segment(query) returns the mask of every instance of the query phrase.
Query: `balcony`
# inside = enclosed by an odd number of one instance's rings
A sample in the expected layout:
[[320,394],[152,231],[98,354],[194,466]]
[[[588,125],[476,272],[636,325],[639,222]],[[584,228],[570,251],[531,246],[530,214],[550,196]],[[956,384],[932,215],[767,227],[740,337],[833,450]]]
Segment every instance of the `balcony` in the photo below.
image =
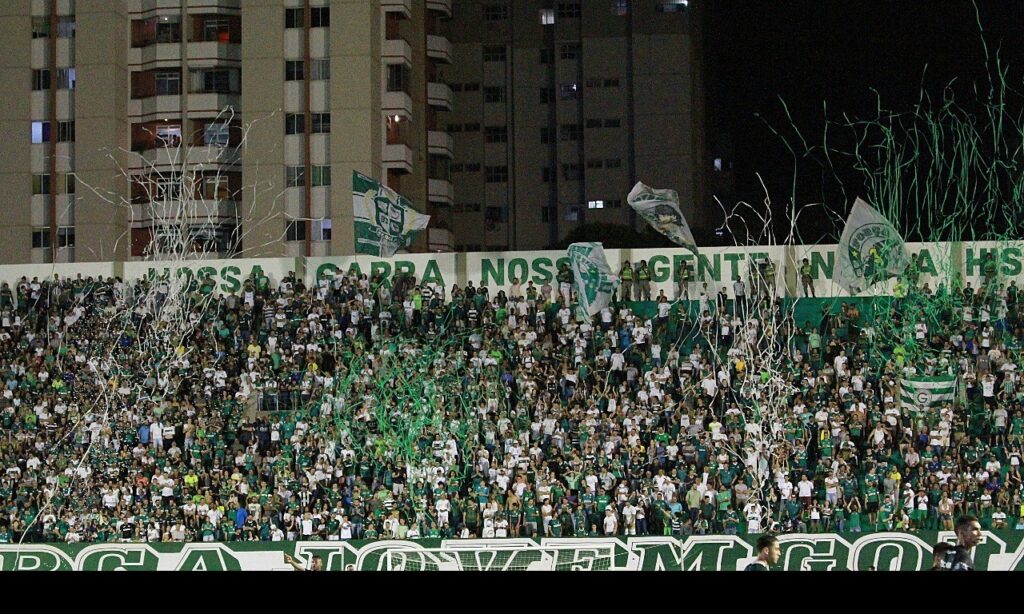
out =
[[190,64],[194,64],[193,68],[201,68],[208,64],[211,66],[219,62],[228,61],[241,62],[241,45],[233,43],[224,43],[217,41],[198,41],[188,43],[188,51]]
[[382,166],[387,169],[391,169],[400,170],[408,173],[412,172],[414,158],[412,149],[408,146],[404,144],[386,144],[383,149],[382,156]]
[[428,198],[430,201],[443,202],[450,204],[454,203],[454,192],[452,183],[446,180],[429,178],[428,181]]
[[450,158],[453,157],[454,145],[454,138],[446,132],[440,131],[428,131],[428,149],[430,154],[444,155]]
[[180,95],[157,95],[138,99],[134,99],[129,102],[129,113],[132,117],[156,119],[180,114],[181,108],[181,99]]
[[238,218],[238,202],[233,200],[198,199],[185,202],[178,200],[168,200],[132,205],[132,226],[147,226],[154,222],[169,222],[177,224],[187,220],[195,220],[232,221]]
[[403,115],[408,118],[412,118],[413,108],[413,102],[410,96],[404,92],[384,92],[382,99],[382,108],[385,113],[389,115]]
[[194,116],[198,114],[204,114],[225,112],[230,107],[236,114],[240,112],[241,108],[241,98],[239,94],[212,93],[193,93],[189,95],[188,103],[189,107],[189,115]]
[[384,41],[382,53],[385,64],[396,64],[403,63],[412,68],[412,49],[408,42],[403,39],[388,39]]
[[240,163],[241,159],[240,153],[237,148],[212,146],[203,145],[190,147],[159,147],[142,151],[140,156],[150,165],[159,167],[164,166],[180,166],[184,164],[195,165],[234,165]]
[[428,235],[428,250],[432,252],[449,252],[453,251],[453,236],[450,230],[443,228],[434,228],[432,227],[427,229]]
[[427,88],[427,101],[429,105],[443,108],[449,111],[452,109],[452,92],[450,87],[444,83],[429,82]]
[[129,64],[136,65],[150,64],[159,62],[170,63],[180,63],[181,59],[181,46],[180,42],[173,42],[171,43],[159,43],[149,44],[143,47],[136,47],[129,50]]
[[426,5],[426,9],[442,12],[448,17],[452,17],[452,0],[427,0]]
[[393,12],[402,13],[407,19],[411,19],[412,15],[412,0],[382,0],[381,5],[382,11],[386,13]]
[[452,51],[452,45],[449,39],[445,36],[433,35],[427,35],[427,56],[447,63],[451,63]]

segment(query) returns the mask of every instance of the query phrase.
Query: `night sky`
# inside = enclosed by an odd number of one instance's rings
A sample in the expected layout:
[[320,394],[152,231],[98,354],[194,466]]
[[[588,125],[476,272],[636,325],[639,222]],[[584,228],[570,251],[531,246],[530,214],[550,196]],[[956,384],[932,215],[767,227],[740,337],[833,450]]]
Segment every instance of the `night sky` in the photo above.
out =
[[[880,93],[882,108],[900,111],[912,109],[923,88],[938,98],[951,80],[958,79],[953,88],[960,106],[969,106],[975,83],[987,89],[988,73],[974,6],[969,1],[925,1],[789,0],[785,1],[709,0],[705,34],[709,140],[712,156],[732,158],[736,192],[720,186],[716,191],[724,202],[741,200],[761,202],[765,194],[754,173],[762,173],[774,203],[790,200],[794,162],[780,138],[772,134],[766,123],[798,142],[779,100],[784,99],[805,138],[820,146],[824,133],[825,112],[833,121],[845,113],[855,117],[872,117],[878,102],[872,88]],[[991,55],[997,53],[1010,68],[1009,83],[1024,93],[1024,0],[979,0],[978,12]],[[824,202],[846,209],[835,179],[810,158],[798,164],[797,203]],[[839,173],[849,195],[863,194],[855,174]],[[1022,95],[1012,100],[1018,108],[1024,108]]]

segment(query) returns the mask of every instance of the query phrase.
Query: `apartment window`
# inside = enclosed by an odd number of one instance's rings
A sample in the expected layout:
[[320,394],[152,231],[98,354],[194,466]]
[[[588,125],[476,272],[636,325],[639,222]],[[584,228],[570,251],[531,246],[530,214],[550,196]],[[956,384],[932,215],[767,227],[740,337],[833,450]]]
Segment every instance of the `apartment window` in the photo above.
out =
[[462,124],[455,123],[457,124],[447,124],[446,131],[450,133],[460,133],[464,130]]
[[403,64],[392,64],[387,66],[388,74],[387,92],[408,92],[409,82],[409,71],[407,66]]
[[605,159],[605,168],[620,168],[622,164],[622,160],[617,158],[618,159]]
[[488,143],[508,143],[508,131],[506,126],[490,126],[485,128],[485,141]]
[[311,7],[311,28],[326,28],[330,27],[330,7],[325,6],[321,7]]
[[304,60],[287,60],[285,63],[285,81],[300,81],[304,79]]
[[587,119],[585,124],[586,128],[590,129],[595,128],[600,128],[602,125],[602,120],[598,119]]
[[33,91],[49,90],[51,86],[51,74],[49,70],[33,70]]
[[602,200],[592,200],[588,202],[588,209],[605,209],[605,202]]
[[555,22],[555,13],[554,9],[547,8],[549,9],[541,9],[539,14],[540,18],[540,23],[542,26],[553,25]]
[[501,45],[497,46],[483,46],[483,62],[505,62],[507,58],[507,51],[505,46]]
[[688,0],[674,0],[669,2],[659,2],[655,7],[656,12],[663,13],[673,13],[682,12],[688,5]]
[[203,73],[203,91],[207,93],[231,93],[231,73],[227,70],[208,70]]
[[479,213],[481,210],[481,204],[477,203],[464,204],[465,212],[474,213]]
[[286,166],[286,187],[292,188],[293,187],[305,187],[305,170],[304,166]]
[[540,130],[540,142],[543,144],[548,144],[554,141],[553,134],[552,128],[546,127],[542,127]]
[[500,86],[495,86],[491,87],[484,87],[484,102],[489,103],[501,103],[505,102],[505,88]]
[[312,134],[326,134],[331,132],[331,113],[311,113],[311,120],[312,124],[311,131]]
[[480,90],[480,83],[470,82],[472,83],[466,83],[464,87],[464,92],[475,92]]
[[74,38],[75,36],[76,25],[74,16],[62,16],[58,18],[58,38]]
[[34,174],[32,180],[32,195],[46,195],[50,193],[50,174]]
[[585,87],[590,88],[601,88],[601,79],[587,79],[585,83]]
[[581,4],[578,2],[559,2],[557,5],[557,18],[581,18]]
[[467,163],[464,167],[466,172],[471,172],[475,173],[480,172],[482,166],[478,163]]
[[228,176],[218,174],[216,175],[204,177],[203,182],[203,195],[205,199],[212,200],[230,200],[230,192]]
[[598,169],[603,168],[604,164],[602,159],[592,159],[587,161],[587,169]]
[[65,194],[75,194],[77,182],[74,174],[64,174],[65,182]]
[[563,141],[576,141],[582,137],[580,126],[579,124],[562,124],[560,127],[560,139]]
[[621,128],[621,123],[620,119],[605,119],[603,123],[603,128]]
[[577,222],[579,219],[579,207],[575,206],[571,206],[563,215],[563,220],[566,221]]
[[33,121],[31,127],[31,133],[32,143],[36,144],[49,142],[51,138],[51,127],[49,122]]
[[458,83],[450,83],[449,86],[453,93],[457,93],[462,91],[462,84]]
[[181,91],[181,76],[179,71],[160,71],[155,73],[155,86],[157,95],[179,95]]
[[605,79],[602,85],[606,88],[616,88],[620,86],[620,81],[617,77],[613,79]]
[[553,87],[545,87],[540,89],[540,104],[549,104],[555,100],[554,89]]
[[579,88],[577,83],[562,83],[560,86],[560,96],[562,100],[566,100],[577,99],[579,95]]
[[71,248],[75,247],[75,231],[74,227],[67,226],[65,227],[59,227],[57,235],[58,243],[57,248]]
[[545,65],[552,64],[554,61],[554,50],[549,48],[542,48],[540,51],[540,64]]
[[485,182],[490,183],[500,183],[508,181],[508,166],[486,166]]
[[48,16],[37,16],[32,18],[32,39],[43,38],[49,38],[50,34],[50,22]]
[[300,28],[304,27],[304,12],[302,8],[287,8],[285,11],[285,28]]
[[73,66],[69,68],[61,68],[57,69],[57,87],[61,90],[74,90],[76,87],[76,70]]
[[485,211],[485,219],[490,222],[497,223],[504,223],[508,221],[508,206],[488,206]]
[[181,177],[176,173],[172,173],[156,179],[155,192],[155,201],[177,200],[181,197],[182,187]]
[[315,81],[330,80],[330,60],[326,58],[321,59],[311,59],[311,80]]
[[305,241],[306,237],[306,225],[305,221],[293,220],[286,223],[286,241],[290,242],[301,241]]
[[158,125],[156,129],[156,135],[159,147],[176,147],[180,146],[182,138],[182,130],[180,125],[165,124],[163,125]]
[[58,121],[58,142],[75,142],[75,123],[72,119],[71,121]]
[[617,16],[624,16],[628,15],[629,7],[628,0],[612,0],[611,11],[612,15]]
[[506,20],[508,17],[508,9],[506,4],[487,4],[483,6],[483,21],[495,21]]
[[460,173],[464,171],[464,166],[461,164],[451,164],[450,167],[450,171],[453,173]]
[[230,28],[228,20],[224,19],[206,19],[203,25],[203,40],[208,42],[219,41],[228,42],[230,39]]
[[312,187],[326,187],[331,185],[331,167],[328,165],[315,165],[311,167],[312,177]]
[[542,222],[552,222],[556,221],[557,217],[557,207],[552,207],[546,206],[541,208],[541,214]]
[[612,208],[622,208],[622,199],[615,199],[613,200],[606,200],[605,203],[607,207]]
[[574,43],[572,44],[563,44],[560,48],[560,58],[563,60],[573,60],[578,58],[581,49],[580,44]]
[[50,248],[51,244],[50,239],[50,232],[49,228],[35,228],[32,233],[32,248]]
[[548,167],[544,167],[541,169],[542,173],[542,183],[549,183],[554,180],[555,173],[555,169]]
[[464,126],[464,132],[479,132],[481,129],[481,125],[478,123],[465,123]]
[[332,219],[328,218],[321,220],[314,220],[312,223],[312,240],[317,241],[330,241],[332,238]]
[[583,180],[583,174],[580,164],[574,163],[566,163],[562,165],[562,175],[564,180],[574,181]]
[[228,123],[224,122],[215,122],[206,125],[204,129],[204,145],[211,146],[225,147],[229,145],[230,137],[230,127]]
[[156,43],[177,43],[181,42],[181,31],[180,16],[165,16],[156,21]]
[[305,131],[305,119],[304,115],[295,113],[295,114],[285,114],[286,128],[286,135],[303,134]]

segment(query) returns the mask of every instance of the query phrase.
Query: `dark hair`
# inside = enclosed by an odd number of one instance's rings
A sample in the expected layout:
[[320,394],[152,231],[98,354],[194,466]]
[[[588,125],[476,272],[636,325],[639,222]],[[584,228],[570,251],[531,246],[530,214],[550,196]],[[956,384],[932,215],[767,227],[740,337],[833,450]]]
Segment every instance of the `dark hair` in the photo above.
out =
[[766,548],[770,548],[774,544],[778,542],[778,540],[775,536],[766,534],[759,537],[756,543],[756,548],[758,552]]
[[979,522],[978,518],[974,516],[970,515],[965,515],[958,518],[955,526],[955,530],[958,534],[962,530],[968,528],[970,524],[975,522]]
[[932,548],[932,552],[935,557],[943,556],[947,552],[953,548],[953,546],[947,542],[941,542],[936,544]]

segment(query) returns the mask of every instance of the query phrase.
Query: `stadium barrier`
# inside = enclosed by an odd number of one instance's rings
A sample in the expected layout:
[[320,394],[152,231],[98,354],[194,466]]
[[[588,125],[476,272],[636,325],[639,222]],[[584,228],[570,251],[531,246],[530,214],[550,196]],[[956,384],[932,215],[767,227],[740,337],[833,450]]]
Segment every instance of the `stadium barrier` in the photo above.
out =
[[[120,543],[60,545],[0,545],[0,570],[107,571],[118,570],[141,571],[164,570],[190,571],[287,570],[283,554],[288,553],[303,562],[320,555],[325,571],[409,571],[432,570],[465,571],[603,571],[725,571],[740,570],[757,557],[754,548],[757,536],[710,535],[689,537],[571,538],[467,540],[361,541],[192,543]],[[846,570],[913,571],[931,568],[931,546],[940,541],[956,541],[952,532],[923,531],[916,533],[819,534],[788,534],[779,536],[782,553],[778,568],[791,571],[839,571]],[[1024,571],[1024,531],[986,531],[973,554],[977,570]]]
[[[525,286],[531,280],[538,287],[550,282],[555,287],[555,276],[562,262],[567,262],[563,251],[404,254],[388,259],[360,255],[329,257],[244,259],[172,262],[146,261],[20,265],[0,265],[0,281],[13,284],[23,276],[45,278],[58,274],[62,277],[115,276],[130,280],[164,274],[210,276],[221,293],[238,292],[250,276],[265,277],[275,284],[292,271],[310,286],[330,272],[356,270],[371,276],[379,272],[390,278],[397,271],[414,274],[422,282],[464,287],[468,281],[487,285],[493,293],[509,289],[515,277]],[[798,268],[807,257],[818,297],[844,297],[849,295],[834,283],[836,245],[788,246],[704,247],[697,258],[685,249],[605,249],[612,270],[617,272],[626,259],[635,265],[646,259],[651,273],[652,297],[662,290],[672,300],[675,296],[674,279],[685,261],[691,267],[690,298],[695,298],[706,281],[713,295],[722,284],[729,286],[738,275],[748,282],[748,263],[767,256],[776,264],[775,282],[779,297],[802,297]],[[933,289],[954,271],[977,287],[982,281],[982,264],[987,254],[994,254],[1002,281],[1024,283],[1024,241],[1003,242],[937,243],[907,243],[908,252],[920,254],[921,283],[929,283]],[[891,293],[895,280],[871,290],[871,295]]]

